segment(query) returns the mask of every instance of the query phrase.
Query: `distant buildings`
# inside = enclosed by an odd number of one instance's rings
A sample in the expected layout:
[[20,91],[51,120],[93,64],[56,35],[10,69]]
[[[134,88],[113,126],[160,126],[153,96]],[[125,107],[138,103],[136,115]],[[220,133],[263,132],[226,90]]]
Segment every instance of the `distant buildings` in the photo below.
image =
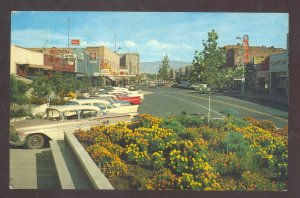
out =
[[[262,46],[249,46],[249,50],[248,57],[249,62],[244,64],[245,70],[245,80],[246,90],[250,90],[259,92],[270,93],[268,94],[288,95],[288,53],[287,49]],[[232,68],[242,67],[244,59],[243,55],[244,53],[242,45],[228,45],[224,47],[226,51],[226,60],[225,67],[234,67]],[[189,80],[191,75],[192,69],[192,65],[186,65],[174,70],[175,71],[170,74],[175,81],[180,82]],[[233,82],[233,87],[237,90],[241,90],[240,84],[237,78],[237,80]]]
[[11,58],[10,73],[18,75],[23,77],[30,78],[37,74],[35,72],[42,72],[46,74],[50,74],[54,72],[62,72],[77,76],[86,75],[96,77],[105,77],[108,84],[116,84],[118,80],[131,77],[135,77],[139,74],[140,62],[138,53],[133,53],[117,54],[104,46],[80,48],[25,48],[13,45],[11,47]]

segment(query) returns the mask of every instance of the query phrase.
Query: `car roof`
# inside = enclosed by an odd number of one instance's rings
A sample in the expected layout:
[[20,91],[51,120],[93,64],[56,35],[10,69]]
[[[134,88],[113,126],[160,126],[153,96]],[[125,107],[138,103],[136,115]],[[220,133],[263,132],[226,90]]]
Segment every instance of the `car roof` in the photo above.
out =
[[97,97],[102,98],[100,97],[104,98],[103,97],[109,98],[113,98],[111,97],[116,98],[116,96],[108,94],[93,94],[89,96],[92,97]]
[[76,99],[68,101],[70,102],[78,102],[79,104],[84,103],[102,103],[109,104],[109,102],[102,100],[98,98],[89,98],[85,99]]
[[58,106],[51,106],[47,108],[47,110],[51,110],[52,109],[60,111],[78,110],[95,110],[100,111],[98,107],[89,105],[62,105]]

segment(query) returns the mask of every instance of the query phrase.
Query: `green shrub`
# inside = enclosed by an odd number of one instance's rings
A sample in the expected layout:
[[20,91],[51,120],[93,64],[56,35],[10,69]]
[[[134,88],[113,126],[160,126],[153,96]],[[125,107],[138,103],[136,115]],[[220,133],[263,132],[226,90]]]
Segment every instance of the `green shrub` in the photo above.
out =
[[262,120],[258,125],[258,127],[262,128],[266,130],[270,130],[271,131],[276,129],[276,125],[271,121],[267,120]]
[[234,117],[233,117],[231,121],[232,123],[233,124],[237,126],[238,127],[245,127],[249,125],[251,123],[245,120]]
[[[241,182],[239,182],[238,186],[238,190],[247,190],[258,191],[275,190],[277,189],[278,191],[278,184],[269,180],[261,174],[260,174],[256,172],[244,171],[241,175]],[[283,190],[285,189],[280,189]]]
[[47,103],[47,99],[46,98],[38,97],[31,97],[30,100],[31,105],[32,104],[39,105],[46,104]]
[[10,112],[10,117],[13,118],[17,118],[29,116],[31,115],[26,109],[22,108],[14,110],[12,110]]
[[209,156],[209,162],[217,172],[223,175],[229,175],[237,177],[240,176],[242,170],[241,169],[241,161],[237,154],[235,153],[230,153],[226,154],[215,152],[211,152]]
[[50,105],[55,105],[53,106],[60,105],[65,105],[66,103],[65,99],[64,101],[63,98],[54,98],[56,99],[51,99],[50,101]]
[[258,169],[259,165],[258,161],[258,157],[251,149],[247,149],[249,150],[241,156],[241,169],[244,171],[254,171]]
[[202,118],[199,116],[193,116],[184,114],[180,114],[182,115],[175,117],[176,120],[180,122],[183,126],[188,128],[191,127],[196,127],[205,126],[203,125],[207,124],[207,119]]
[[227,138],[223,140],[223,145],[226,145],[226,151],[229,152],[234,152],[238,154],[238,156],[243,156],[247,153],[250,148],[246,143],[244,139],[244,138],[243,134],[237,132],[231,131],[229,131]]
[[209,127],[214,128],[223,128],[226,124],[225,120],[219,119],[214,119],[216,120],[211,120],[209,123]]
[[183,126],[179,121],[172,119],[164,119],[161,125],[162,128],[166,128],[170,129],[179,134],[183,132],[184,131],[184,127]]
[[199,138],[202,138],[202,136],[198,129],[196,128],[187,128],[180,133],[178,135],[180,138],[193,141]]

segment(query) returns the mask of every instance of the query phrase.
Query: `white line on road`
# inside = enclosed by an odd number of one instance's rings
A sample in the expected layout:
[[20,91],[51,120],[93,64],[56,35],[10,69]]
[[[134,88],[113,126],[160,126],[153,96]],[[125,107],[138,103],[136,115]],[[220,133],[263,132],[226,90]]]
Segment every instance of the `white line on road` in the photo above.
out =
[[[283,118],[266,113],[259,111],[248,108],[233,104],[225,102],[218,100],[212,99],[210,100],[215,102],[224,104],[229,105],[242,109],[249,111],[250,111],[263,115],[267,116],[280,120],[284,122],[288,122],[288,120]],[[202,99],[207,100],[209,99],[207,98],[202,97],[198,96],[195,96],[188,94],[179,93],[167,91],[161,91],[164,92],[171,93],[180,95],[184,95],[193,97]]]
[[[162,94],[159,92],[155,92],[158,93],[160,95],[167,96],[173,98],[177,100],[180,100],[185,102],[190,103],[197,106],[201,107],[207,110],[208,110],[208,108],[204,106],[198,104],[194,102],[193,102],[183,99],[169,95]],[[221,114],[211,109],[210,111],[216,113],[216,114],[221,116],[221,118],[222,118],[226,117]],[[165,91],[160,91],[163,92],[167,92]]]

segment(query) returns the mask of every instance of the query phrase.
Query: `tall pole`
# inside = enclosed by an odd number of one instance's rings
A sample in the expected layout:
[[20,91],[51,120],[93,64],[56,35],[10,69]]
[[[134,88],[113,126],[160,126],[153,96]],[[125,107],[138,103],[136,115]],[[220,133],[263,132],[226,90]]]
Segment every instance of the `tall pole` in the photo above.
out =
[[211,104],[210,106],[211,101],[210,100],[210,95],[211,95],[209,92],[208,97],[208,103],[209,101],[208,108],[208,117],[207,115],[208,119],[208,125],[210,121],[210,111],[211,107],[210,109]]
[[69,16],[68,19],[68,42],[67,40],[68,44],[68,53],[69,51]]
[[116,45],[116,32],[115,35],[115,54],[117,52]]
[[242,42],[243,44],[242,46],[243,50],[243,55],[242,70],[243,68],[242,75],[242,96],[244,96],[244,90],[245,86],[244,88],[245,84],[245,51],[244,46],[245,48],[244,43],[244,41]]
[[243,38],[242,38],[238,36],[237,35],[236,39],[239,39],[242,45],[242,57],[243,55],[242,64],[242,73],[241,88],[241,94],[244,95],[244,91],[245,79],[245,64],[244,66],[245,59],[244,55],[245,56],[244,42]]

